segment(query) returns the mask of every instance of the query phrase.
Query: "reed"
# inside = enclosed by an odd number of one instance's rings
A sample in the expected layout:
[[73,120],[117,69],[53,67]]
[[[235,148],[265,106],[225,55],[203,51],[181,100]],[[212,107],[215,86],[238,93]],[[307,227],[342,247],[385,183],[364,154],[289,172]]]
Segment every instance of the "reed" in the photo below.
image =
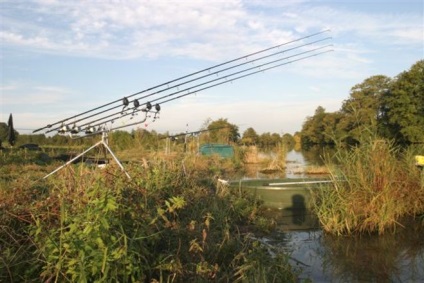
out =
[[332,185],[324,187],[314,192],[312,197],[315,210],[323,228],[327,232],[338,235],[347,234],[375,233],[382,234],[389,230],[393,230],[402,225],[399,220],[406,216],[415,216],[424,212],[424,186],[422,173],[414,165],[413,158],[410,151],[403,151],[390,141],[373,138],[361,141],[360,145],[350,149],[341,149],[335,154],[336,165],[327,157],[327,164],[329,168]]

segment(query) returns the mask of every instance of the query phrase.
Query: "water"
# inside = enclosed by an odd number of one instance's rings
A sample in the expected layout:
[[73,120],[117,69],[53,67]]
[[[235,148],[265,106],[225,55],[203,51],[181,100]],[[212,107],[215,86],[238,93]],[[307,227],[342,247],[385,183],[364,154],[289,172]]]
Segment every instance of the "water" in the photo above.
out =
[[[339,237],[328,235],[321,230],[316,216],[311,213],[307,205],[307,196],[303,193],[290,192],[290,190],[281,190],[281,196],[274,195],[279,191],[266,192],[256,189],[267,199],[271,199],[268,215],[276,219],[278,227],[277,232],[261,240],[274,247],[289,254],[291,259],[292,266],[299,270],[301,279],[309,279],[313,282],[424,282],[424,225],[419,221],[411,221],[405,224],[405,228],[400,228],[394,233],[388,233],[382,236],[372,235],[357,237]],[[313,163],[312,158],[306,158],[299,152],[290,152],[287,157],[288,167],[285,172],[273,176],[264,176],[256,172],[256,177],[262,178],[268,177],[268,181],[273,178],[305,178],[304,174],[299,174],[297,170],[302,166]]]
[[[424,231],[423,226],[412,223],[404,229],[392,234],[388,234],[381,236],[341,237],[331,236],[316,227],[316,222],[312,221],[313,216],[306,210],[306,215],[302,217],[298,215],[297,217],[289,216],[288,219],[295,219],[289,226],[286,219],[279,219],[279,230],[265,240],[273,246],[277,247],[290,255],[292,266],[299,270],[301,279],[308,279],[314,282],[424,282]],[[304,219],[303,224],[299,219]]]

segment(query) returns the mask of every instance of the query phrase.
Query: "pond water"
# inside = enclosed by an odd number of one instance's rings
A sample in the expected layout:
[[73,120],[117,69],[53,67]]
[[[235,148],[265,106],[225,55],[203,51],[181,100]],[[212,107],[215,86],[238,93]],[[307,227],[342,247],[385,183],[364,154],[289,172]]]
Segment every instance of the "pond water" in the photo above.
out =
[[290,255],[292,265],[301,272],[301,279],[308,279],[314,282],[424,282],[424,227],[412,222],[404,228],[396,232],[380,236],[375,235],[356,237],[341,237],[331,236],[322,232],[315,216],[306,209],[295,210],[290,209],[268,211],[277,221],[278,228],[276,232],[262,240],[268,244]]
[[[257,191],[264,195],[265,201],[270,198],[268,214],[277,221],[277,231],[271,235],[260,240],[272,247],[290,254],[292,265],[301,272],[301,279],[310,280],[314,282],[424,282],[424,226],[418,221],[412,221],[394,233],[388,233],[382,236],[373,235],[357,237],[337,237],[326,234],[319,227],[319,223],[315,215],[311,213],[307,204],[307,197],[304,193],[292,192],[288,189],[281,190],[280,197],[277,197],[278,191],[274,187],[271,193],[262,191],[258,187]],[[253,169],[254,174],[245,177],[246,180],[265,179],[270,182],[275,178],[306,178],[305,174],[299,174],[298,167],[310,162],[299,152],[290,152],[287,158],[288,166],[285,172],[280,172],[273,175],[263,175]],[[282,200],[278,198],[288,198],[286,202]],[[282,194],[288,194],[287,197],[282,197]]]

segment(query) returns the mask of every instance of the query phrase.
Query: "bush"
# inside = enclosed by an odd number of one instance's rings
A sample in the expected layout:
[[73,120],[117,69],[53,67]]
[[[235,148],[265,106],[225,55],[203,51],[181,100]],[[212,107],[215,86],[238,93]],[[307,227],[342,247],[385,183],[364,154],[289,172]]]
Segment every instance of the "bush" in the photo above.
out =
[[[31,281],[124,282],[205,282],[209,281],[230,282],[245,282],[259,279],[263,282],[295,282],[295,275],[287,261],[287,256],[283,255],[272,258],[261,244],[250,235],[259,231],[255,224],[265,227],[264,219],[260,217],[261,206],[252,197],[227,190],[216,194],[216,181],[211,178],[205,180],[208,170],[218,161],[213,159],[200,159],[194,156],[185,156],[181,159],[165,160],[153,157],[147,164],[131,164],[125,167],[133,179],[128,180],[119,168],[111,166],[95,172],[83,165],[67,167],[41,183],[49,188],[33,199],[25,198],[22,203],[27,207],[18,211],[13,205],[5,207],[2,212],[9,212],[5,224],[9,229],[0,231],[0,238],[7,249],[1,249],[4,268],[0,269],[0,281]],[[24,187],[20,190],[25,196],[31,190]],[[15,241],[12,232],[20,234],[19,241]],[[28,265],[32,268],[22,272]]]

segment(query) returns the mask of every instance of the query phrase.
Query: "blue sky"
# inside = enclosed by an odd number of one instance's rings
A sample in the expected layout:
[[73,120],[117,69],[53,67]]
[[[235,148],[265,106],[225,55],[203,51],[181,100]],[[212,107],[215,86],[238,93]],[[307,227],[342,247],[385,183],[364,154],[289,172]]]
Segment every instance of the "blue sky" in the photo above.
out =
[[26,129],[35,129],[153,86],[213,65],[265,48],[329,29],[334,52],[328,53],[181,98],[162,106],[160,120],[139,125],[149,130],[174,133],[197,130],[209,119],[227,118],[229,122],[238,125],[241,133],[249,126],[259,132],[293,133],[300,130],[307,116],[312,116],[319,105],[330,111],[337,111],[353,86],[374,75],[386,75],[392,77],[410,68],[412,64],[424,58],[424,8],[422,0],[316,1],[289,0],[285,1],[270,0],[144,1],[94,0],[90,1],[66,0],[0,0],[0,78],[0,121],[7,122],[9,114],[13,113],[15,127],[22,133],[30,133]]

